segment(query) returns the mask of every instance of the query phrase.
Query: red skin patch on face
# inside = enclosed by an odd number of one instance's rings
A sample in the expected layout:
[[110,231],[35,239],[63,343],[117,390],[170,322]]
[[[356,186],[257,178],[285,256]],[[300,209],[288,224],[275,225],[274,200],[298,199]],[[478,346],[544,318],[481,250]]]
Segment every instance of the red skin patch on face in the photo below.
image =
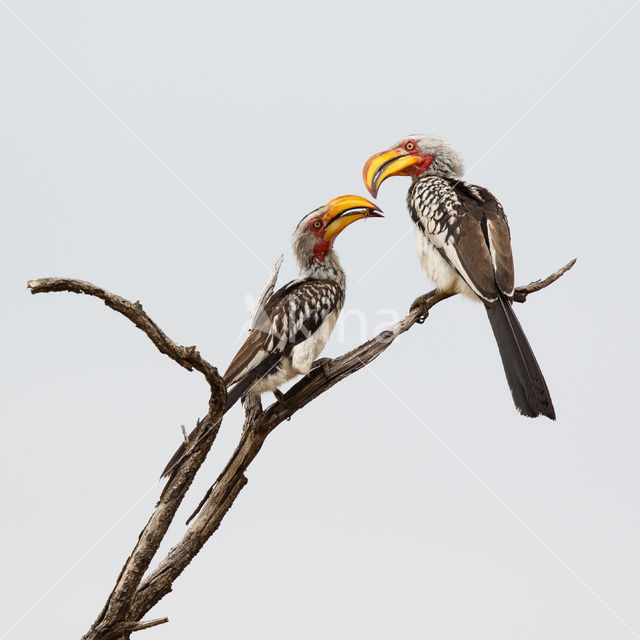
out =
[[412,169],[413,176],[416,177],[420,175],[426,171],[432,163],[434,158],[432,155],[424,155],[426,156],[421,156],[422,158],[421,162],[413,166]]
[[314,256],[320,261],[324,260],[325,256],[332,247],[332,242],[323,238],[323,236],[325,229],[324,224],[321,217],[318,217],[311,220],[307,224],[307,231],[317,236],[319,241],[316,244],[314,248]]
[[412,155],[421,157],[422,158],[421,162],[408,168],[407,171],[412,177],[417,177],[426,171],[433,161],[434,157],[431,155],[427,155],[421,156],[417,142],[412,139],[407,139],[402,145],[402,149],[406,152]]
[[324,231],[324,224],[321,217],[316,217],[307,222],[307,231],[312,233],[318,237],[321,237]]

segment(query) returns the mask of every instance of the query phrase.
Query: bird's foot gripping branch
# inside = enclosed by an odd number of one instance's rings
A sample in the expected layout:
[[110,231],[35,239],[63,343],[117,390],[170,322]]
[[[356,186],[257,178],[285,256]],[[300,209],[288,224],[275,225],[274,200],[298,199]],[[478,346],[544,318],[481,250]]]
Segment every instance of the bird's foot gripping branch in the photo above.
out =
[[[201,420],[190,438],[188,451],[177,463],[146,526],[140,534],[133,550],[122,569],[104,607],[83,640],[121,640],[129,637],[131,633],[167,622],[166,618],[142,621],[147,612],[172,590],[173,583],[217,529],[235,499],[247,482],[245,472],[271,431],[317,397],[345,378],[366,366],[391,345],[397,337],[419,322],[435,304],[445,299],[436,292],[420,297],[420,302],[407,316],[383,332],[349,352],[315,367],[284,394],[284,402],[275,402],[263,411],[257,398],[250,399],[245,406],[245,424],[238,446],[201,504],[201,508],[181,539],[151,572],[147,571],[186,493],[217,435],[227,399],[225,385],[216,368],[203,358],[194,347],[185,347],[170,339],[144,311],[139,303],[134,303],[88,282],[65,278],[46,278],[29,281],[27,285],[33,294],[64,291],[93,296],[102,299],[107,306],[120,313],[146,334],[158,349],[186,369],[199,371],[207,380],[211,391],[206,416]],[[548,277],[515,289],[514,300],[523,303],[530,294],[549,286],[573,266],[574,260]],[[261,296],[258,305],[273,288],[279,267],[279,261]]]
[[437,303],[453,295],[452,293],[442,292],[437,290],[433,290],[416,298],[410,306],[410,313],[415,312],[419,312],[419,316],[416,322],[418,324],[423,324],[426,320],[428,316],[429,310],[432,307]]

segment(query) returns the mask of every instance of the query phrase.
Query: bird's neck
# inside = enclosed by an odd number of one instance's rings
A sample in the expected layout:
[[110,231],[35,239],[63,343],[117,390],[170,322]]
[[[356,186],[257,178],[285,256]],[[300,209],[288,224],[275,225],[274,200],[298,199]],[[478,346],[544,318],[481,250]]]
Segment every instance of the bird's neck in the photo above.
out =
[[462,176],[461,172],[447,162],[436,157],[427,167],[423,169],[417,168],[411,175],[414,182],[422,178],[437,177],[453,180],[461,180]]
[[308,278],[333,281],[344,286],[346,278],[335,251],[332,249],[324,254],[322,258],[319,258],[314,255],[306,265],[301,265],[300,277],[304,278]]

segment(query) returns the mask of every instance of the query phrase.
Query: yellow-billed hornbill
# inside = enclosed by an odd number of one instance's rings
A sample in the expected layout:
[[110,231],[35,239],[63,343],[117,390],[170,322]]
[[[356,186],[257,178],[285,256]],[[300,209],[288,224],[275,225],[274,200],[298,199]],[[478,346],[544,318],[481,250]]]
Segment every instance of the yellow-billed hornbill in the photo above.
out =
[[[334,199],[303,217],[293,235],[292,246],[300,271],[300,276],[273,293],[258,313],[256,324],[228,367],[223,377],[228,389],[225,413],[245,394],[260,394],[267,391],[277,391],[279,386],[298,375],[306,375],[330,336],[344,303],[347,279],[332,245],[338,234],[353,222],[370,217],[382,217],[378,207],[363,197],[346,195]],[[176,452],[164,470],[162,476],[168,476],[183,454],[185,447],[184,443]]]
[[381,183],[390,176],[405,175],[413,177],[407,200],[409,211],[415,227],[420,263],[439,290],[445,293],[461,293],[484,303],[498,346],[509,386],[517,409],[528,417],[543,415],[555,420],[555,412],[545,380],[527,339],[513,311],[514,273],[509,227],[502,206],[487,189],[462,181],[463,164],[456,150],[443,140],[433,136],[413,135],[401,141],[389,149],[376,154],[367,161],[363,170],[363,178],[368,189],[375,199]]

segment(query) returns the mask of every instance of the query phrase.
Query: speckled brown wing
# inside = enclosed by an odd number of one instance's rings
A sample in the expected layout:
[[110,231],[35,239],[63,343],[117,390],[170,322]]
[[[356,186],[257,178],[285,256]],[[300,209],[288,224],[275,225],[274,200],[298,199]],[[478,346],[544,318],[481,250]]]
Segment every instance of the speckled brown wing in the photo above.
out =
[[330,313],[337,307],[342,305],[344,293],[336,283],[327,280],[309,279],[301,279],[292,281],[274,293],[266,303],[263,311],[259,313],[256,325],[231,362],[224,376],[225,384],[232,385],[266,359],[279,359],[289,354],[293,347],[309,337],[319,328]]
[[513,296],[514,278],[514,271],[509,228],[502,206],[490,192],[483,188],[461,182],[456,185],[455,189],[460,203],[457,218],[459,232],[454,247],[463,270],[461,274],[479,292],[486,302],[492,303],[496,301],[499,291],[508,297]]
[[263,332],[256,328],[250,334],[238,351],[230,363],[223,377],[226,385],[230,385],[234,383],[241,377],[243,373],[254,367],[269,354],[264,348],[265,336]]

